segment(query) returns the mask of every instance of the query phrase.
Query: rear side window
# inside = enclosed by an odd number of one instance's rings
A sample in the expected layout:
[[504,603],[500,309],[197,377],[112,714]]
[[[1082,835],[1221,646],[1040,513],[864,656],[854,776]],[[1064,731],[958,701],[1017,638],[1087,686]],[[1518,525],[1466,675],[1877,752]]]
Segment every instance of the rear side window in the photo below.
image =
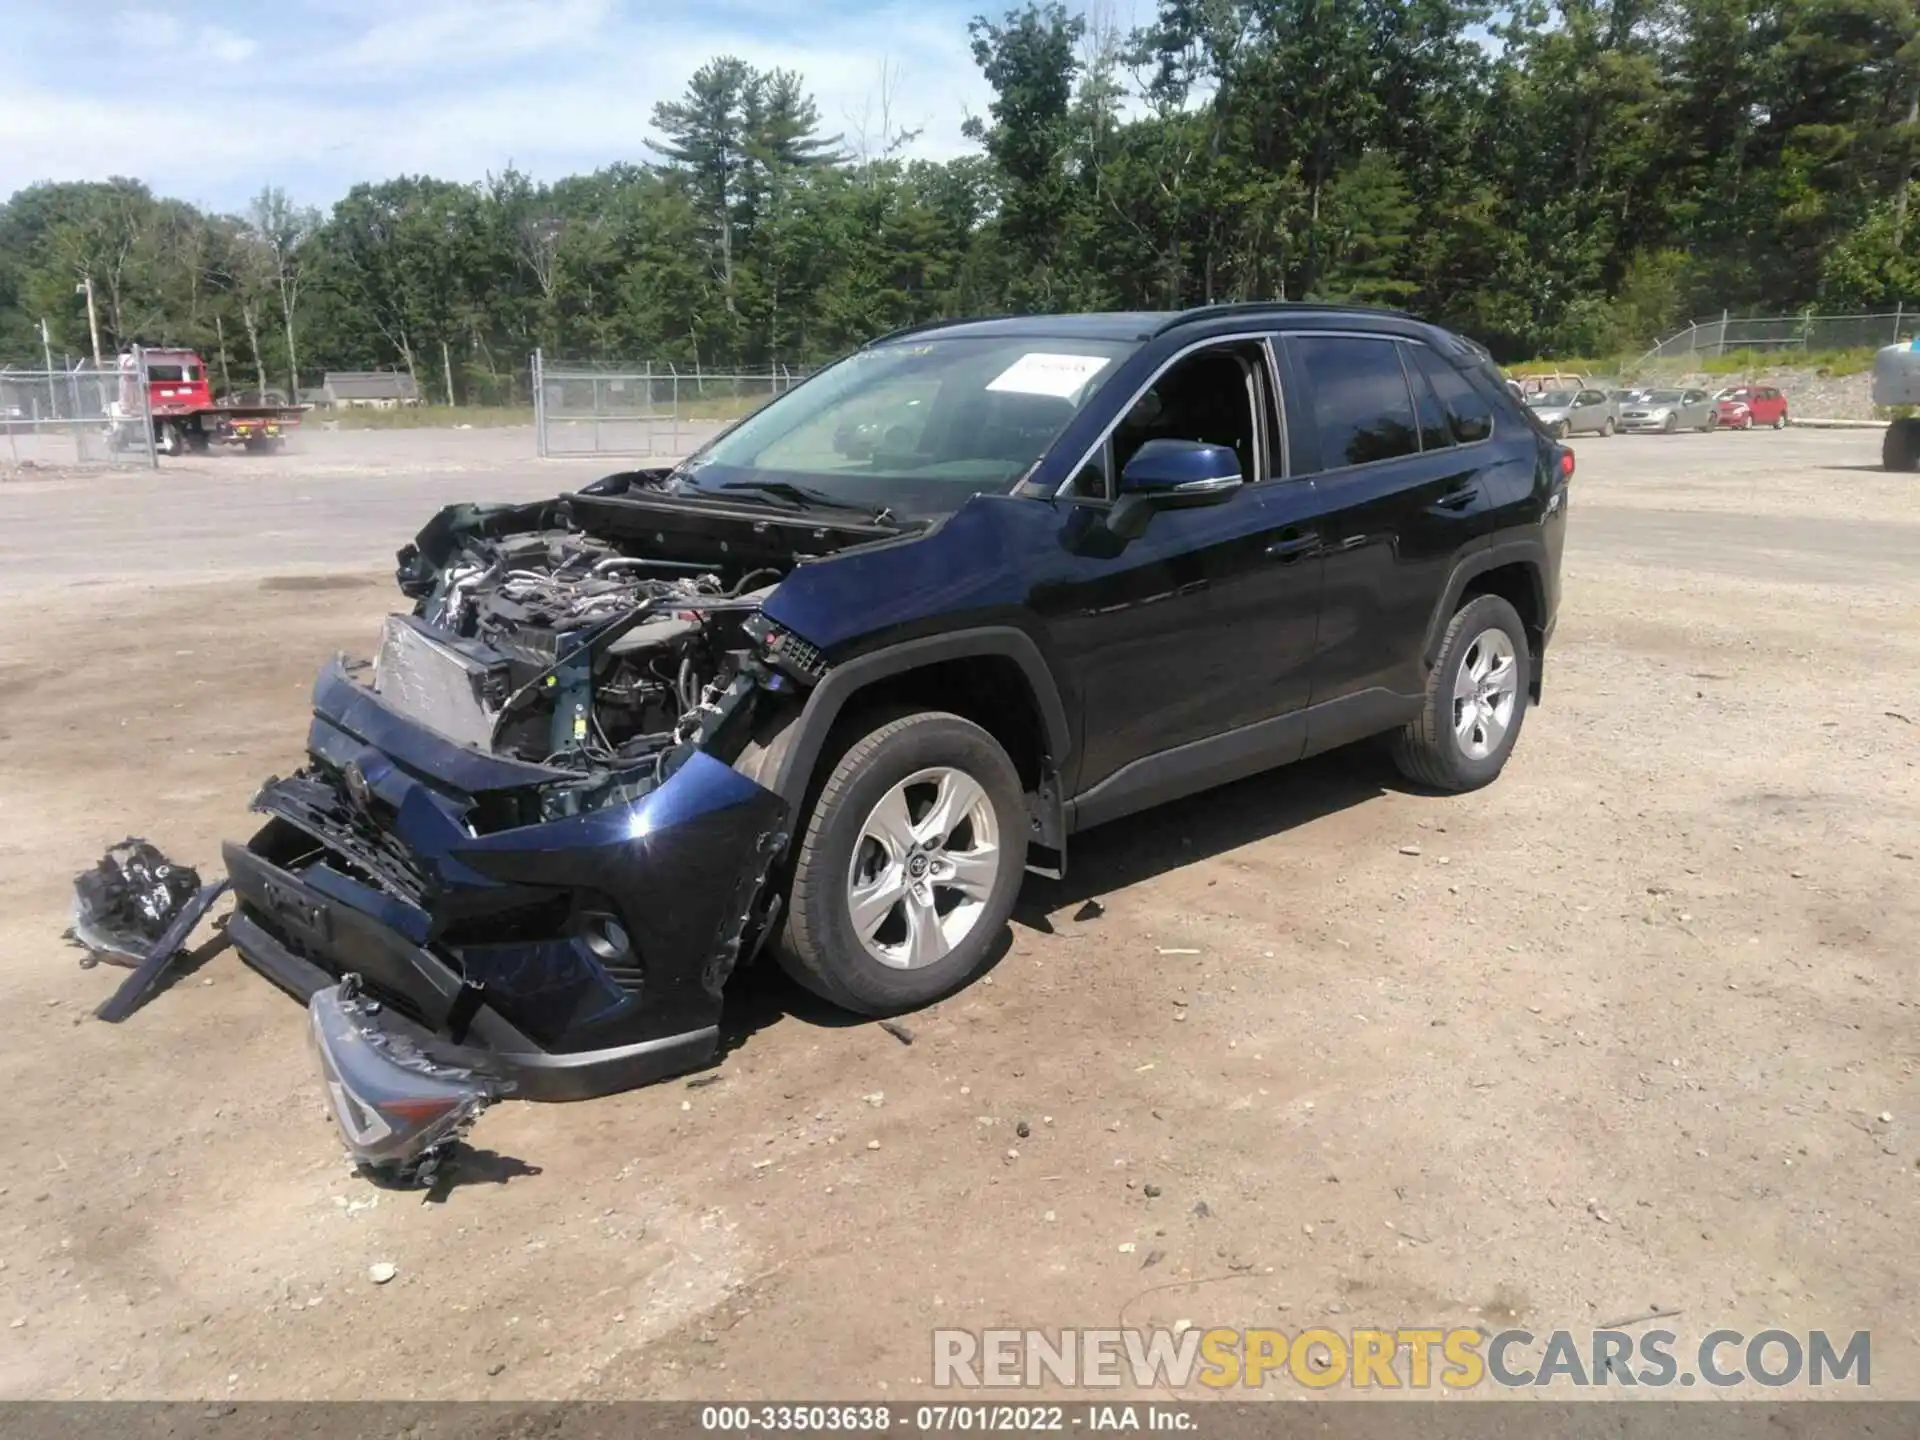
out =
[[1421,450],[1430,451],[1446,447],[1454,443],[1444,409],[1430,384],[1424,376],[1413,353],[1415,347],[1402,345],[1401,350],[1412,392],[1418,422]]
[[1313,395],[1313,423],[1318,434],[1321,465],[1328,469],[1376,462],[1418,453],[1420,447],[1412,398],[1397,344],[1391,341],[1338,337],[1303,337],[1292,340],[1296,362]]
[[1453,438],[1463,444],[1486,439],[1492,434],[1492,410],[1486,400],[1458,369],[1424,345],[1408,347],[1445,411]]

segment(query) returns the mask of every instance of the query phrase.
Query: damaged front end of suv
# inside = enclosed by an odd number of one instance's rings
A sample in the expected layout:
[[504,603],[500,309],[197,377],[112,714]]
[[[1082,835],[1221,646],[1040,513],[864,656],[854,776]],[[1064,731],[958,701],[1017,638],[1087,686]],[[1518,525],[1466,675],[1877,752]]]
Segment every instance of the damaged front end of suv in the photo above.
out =
[[228,934],[246,962],[307,1003],[331,1104],[354,1156],[370,1168],[417,1172],[492,1098],[585,1099],[700,1066],[715,1053],[724,984],[779,920],[768,872],[788,842],[789,805],[756,779],[757,739],[825,673],[818,651],[761,613],[769,594],[798,563],[901,535],[908,527],[879,518],[676,496],[656,472],[631,472],[536,505],[449,507],[399,554],[398,582],[414,609],[388,617],[371,666],[335,659],[316,680],[306,768],[265,784],[252,806],[268,818],[251,840],[224,847],[236,903]]

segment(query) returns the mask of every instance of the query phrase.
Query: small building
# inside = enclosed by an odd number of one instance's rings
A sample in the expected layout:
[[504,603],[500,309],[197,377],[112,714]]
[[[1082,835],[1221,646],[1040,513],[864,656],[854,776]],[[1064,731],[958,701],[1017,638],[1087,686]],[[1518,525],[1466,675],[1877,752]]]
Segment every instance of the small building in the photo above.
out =
[[388,371],[368,372],[327,372],[324,387],[329,404],[336,408],[367,408],[390,409],[421,404],[421,399],[415,379],[407,373]]

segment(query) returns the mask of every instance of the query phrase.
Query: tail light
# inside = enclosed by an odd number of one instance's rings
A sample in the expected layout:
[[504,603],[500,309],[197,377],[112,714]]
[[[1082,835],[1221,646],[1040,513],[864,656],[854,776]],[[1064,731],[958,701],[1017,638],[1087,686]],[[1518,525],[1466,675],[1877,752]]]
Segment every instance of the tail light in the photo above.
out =
[[1570,480],[1573,476],[1576,468],[1575,455],[1571,448],[1561,447],[1559,454],[1559,470],[1562,478]]

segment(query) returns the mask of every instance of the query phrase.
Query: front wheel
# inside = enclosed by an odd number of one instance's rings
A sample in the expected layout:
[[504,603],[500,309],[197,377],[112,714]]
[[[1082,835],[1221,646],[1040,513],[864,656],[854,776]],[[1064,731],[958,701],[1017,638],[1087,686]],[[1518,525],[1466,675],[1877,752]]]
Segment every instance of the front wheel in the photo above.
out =
[[1614,419],[1608,416],[1603,423],[1599,433],[1603,438],[1610,438],[1615,434],[1616,426]]
[[1450,621],[1428,683],[1421,715],[1392,737],[1391,750],[1399,770],[1410,779],[1439,791],[1461,792],[1484,786],[1499,776],[1519,736],[1531,688],[1531,659],[1524,626],[1512,605],[1500,596],[1482,595],[1463,607]]
[[1889,426],[1883,437],[1883,465],[1889,471],[1910,472],[1920,468],[1920,419],[1895,419]]
[[1775,417],[1771,428],[1777,431],[1786,429],[1789,423],[1787,413],[1783,411]]
[[1710,433],[1717,429],[1718,419],[1717,414],[1709,412],[1700,428],[1703,432]]
[[1551,432],[1554,438],[1564,440],[1570,436],[1572,429],[1570,421],[1562,420],[1554,424]]
[[1670,435],[1677,432],[1678,424],[1677,416],[1670,413],[1662,427],[1662,433]]
[[968,982],[984,966],[1011,913],[1025,867],[1028,825],[1023,789],[1012,761],[991,734],[958,714],[916,711],[880,725],[851,746],[831,769],[809,819],[795,865],[780,961],[799,984],[858,1014],[885,1015],[925,1005]]

